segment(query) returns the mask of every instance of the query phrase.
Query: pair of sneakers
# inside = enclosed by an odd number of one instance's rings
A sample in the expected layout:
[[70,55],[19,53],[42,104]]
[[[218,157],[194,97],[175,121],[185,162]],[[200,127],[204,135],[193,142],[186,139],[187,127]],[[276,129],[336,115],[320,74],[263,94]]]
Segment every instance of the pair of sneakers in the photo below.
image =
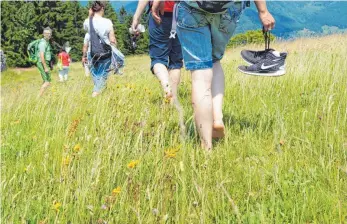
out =
[[264,35],[265,43],[265,50],[263,51],[241,50],[241,56],[250,66],[238,66],[239,71],[249,75],[264,76],[281,76],[285,74],[285,60],[288,54],[284,52],[279,52],[275,50],[270,48],[270,35],[269,31],[263,31]]

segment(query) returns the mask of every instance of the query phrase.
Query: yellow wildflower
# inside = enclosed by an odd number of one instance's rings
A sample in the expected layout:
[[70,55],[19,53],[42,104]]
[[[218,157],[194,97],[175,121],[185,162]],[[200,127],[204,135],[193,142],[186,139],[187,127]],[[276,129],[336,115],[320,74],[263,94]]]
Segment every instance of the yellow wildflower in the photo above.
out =
[[68,156],[64,158],[63,157],[62,164],[68,166],[70,164],[71,160],[69,156]]
[[178,149],[172,148],[165,151],[165,157],[170,158],[175,158],[176,157],[176,153],[180,150]]
[[20,119],[17,120],[11,123],[14,124],[19,124],[20,123]]
[[37,140],[37,136],[36,135],[32,137],[32,140]]
[[62,204],[58,202],[54,202],[53,205],[53,209],[57,211],[58,212],[60,208],[62,205]]
[[176,157],[176,153],[172,152],[165,152],[165,156],[168,158],[175,158]]
[[75,152],[79,152],[81,148],[80,144],[76,144],[73,149]]
[[139,162],[139,160],[131,160],[133,161],[129,162],[127,166],[129,167],[127,168],[135,168],[136,166]]
[[118,186],[118,187],[112,190],[112,195],[115,196],[121,193],[121,187]]
[[28,166],[24,168],[24,172],[29,172],[29,166]]
[[47,222],[47,218],[43,219],[45,220],[38,221],[40,222],[37,224],[46,224]]
[[164,102],[167,104],[171,103],[170,102],[170,99],[169,98],[165,98]]
[[282,147],[285,143],[285,141],[284,140],[280,140],[280,144]]
[[134,89],[135,87],[135,85],[133,84],[128,83],[127,85],[126,83],[126,87],[129,89]]
[[74,120],[70,126],[68,133],[69,138],[70,137],[75,133],[80,122],[80,119],[75,119],[77,120]]

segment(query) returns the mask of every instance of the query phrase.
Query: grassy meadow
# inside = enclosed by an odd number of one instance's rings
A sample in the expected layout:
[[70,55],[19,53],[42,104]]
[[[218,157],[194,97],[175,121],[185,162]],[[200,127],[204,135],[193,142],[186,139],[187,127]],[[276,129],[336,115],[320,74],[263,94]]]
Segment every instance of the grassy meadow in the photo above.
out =
[[[188,72],[184,70],[179,90],[179,99],[184,109],[180,112],[164,101],[158,80],[149,72],[149,56],[128,57],[124,76],[110,76],[107,90],[97,98],[91,98],[92,84],[91,77],[84,77],[84,71],[80,63],[73,64],[70,70],[70,80],[66,83],[58,83],[57,70],[53,72],[53,84],[42,98],[36,98],[42,81],[36,69],[11,69],[1,74],[1,223],[99,223],[326,223],[347,223],[347,35],[336,35],[313,39],[301,39],[291,42],[280,42],[273,45],[275,49],[289,52],[285,76],[274,78],[247,76],[237,71],[237,66],[244,63],[239,55],[241,48],[228,49],[222,62],[226,77],[226,90],[224,108],[224,119],[227,130],[225,139],[214,142],[213,153],[207,153],[199,148],[199,140],[194,125],[190,98],[191,80]],[[246,46],[242,48],[260,49],[264,46]],[[180,121],[184,123],[185,131],[180,125]]]

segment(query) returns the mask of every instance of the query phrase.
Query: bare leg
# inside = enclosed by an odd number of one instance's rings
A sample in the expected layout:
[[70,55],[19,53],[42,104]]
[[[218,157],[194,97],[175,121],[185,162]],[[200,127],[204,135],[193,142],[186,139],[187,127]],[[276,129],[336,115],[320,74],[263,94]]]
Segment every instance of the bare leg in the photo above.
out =
[[223,104],[223,100],[225,89],[225,79],[223,70],[219,61],[213,64],[213,77],[212,81],[213,113],[213,117],[214,121],[213,128],[213,137],[216,138],[220,138],[224,137],[224,129],[225,129],[223,121],[223,114],[222,110]]
[[59,74],[59,82],[63,82],[64,80],[64,79],[62,74]]
[[169,73],[167,68],[165,65],[158,63],[154,65],[153,70],[155,75],[156,75],[160,82],[165,93],[165,97],[169,99],[173,98],[172,97],[172,91],[170,85],[169,77]]
[[84,66],[85,71],[85,75],[86,77],[90,76],[90,71],[89,66],[86,62]]
[[213,116],[212,95],[211,88],[213,73],[213,69],[205,69],[203,70],[198,70],[192,71],[192,100],[194,112],[195,121],[197,129],[199,133],[201,140],[201,144],[204,149],[208,150],[212,150],[212,136]]
[[176,100],[178,97],[177,92],[178,94],[178,86],[180,82],[180,81],[181,70],[179,69],[172,69],[174,70],[170,70],[169,73],[170,81],[170,85],[172,90],[172,94],[173,100]]
[[50,86],[50,82],[44,82],[42,86],[41,87],[40,91],[39,96],[42,96],[45,90]]

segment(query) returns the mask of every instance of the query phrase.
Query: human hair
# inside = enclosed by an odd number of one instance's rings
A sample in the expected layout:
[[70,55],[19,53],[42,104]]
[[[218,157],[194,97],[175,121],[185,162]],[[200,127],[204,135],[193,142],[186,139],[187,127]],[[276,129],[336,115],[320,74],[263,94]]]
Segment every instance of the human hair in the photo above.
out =
[[94,1],[91,6],[92,12],[93,10],[93,14],[92,17],[95,13],[100,12],[104,7],[105,9],[105,5],[104,2],[100,1]]
[[43,33],[47,32],[52,33],[52,29],[50,27],[46,27],[45,29],[44,27]]

